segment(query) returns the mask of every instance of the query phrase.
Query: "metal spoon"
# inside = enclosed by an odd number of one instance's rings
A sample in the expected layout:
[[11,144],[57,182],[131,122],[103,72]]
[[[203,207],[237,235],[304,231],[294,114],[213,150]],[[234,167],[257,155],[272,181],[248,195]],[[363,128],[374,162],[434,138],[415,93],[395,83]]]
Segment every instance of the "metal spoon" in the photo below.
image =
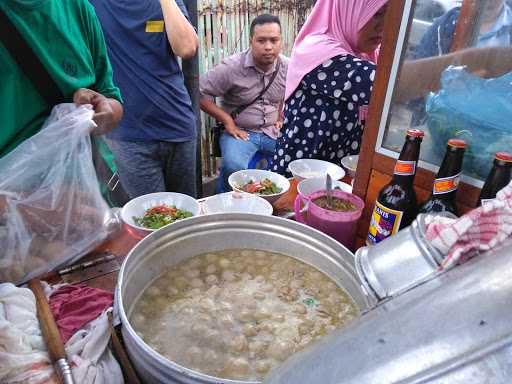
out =
[[331,176],[327,173],[326,178],[326,197],[327,207],[328,209],[332,209],[332,180]]

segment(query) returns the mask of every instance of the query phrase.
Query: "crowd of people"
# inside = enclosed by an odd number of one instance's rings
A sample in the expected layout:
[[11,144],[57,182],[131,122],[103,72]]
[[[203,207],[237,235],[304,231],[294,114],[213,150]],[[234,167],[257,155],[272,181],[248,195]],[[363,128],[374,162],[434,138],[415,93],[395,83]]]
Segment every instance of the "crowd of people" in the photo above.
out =
[[[198,36],[191,24],[183,0],[141,0],[130,2],[114,0],[5,0],[0,3],[0,12],[7,17],[38,58],[50,78],[62,92],[65,101],[93,105],[97,133],[104,134],[114,155],[121,182],[130,198],[153,192],[176,191],[196,197],[196,124],[195,115],[178,60],[194,57],[198,47]],[[271,159],[270,170],[289,176],[288,164],[298,158],[316,158],[339,164],[341,158],[359,152],[378,62],[379,48],[384,35],[387,0],[366,0],[354,1],[318,0],[297,36],[290,59],[281,54],[281,24],[277,16],[267,14],[256,16],[250,27],[250,49],[228,57],[200,78],[200,107],[223,127],[220,139],[222,163],[216,192],[229,191],[227,179],[232,172],[246,168],[252,157],[259,151]],[[401,84],[404,97],[414,100],[436,86],[436,81],[407,75],[421,73],[422,68],[429,68],[428,74],[437,81],[449,60],[464,64],[475,73],[484,69],[489,77],[511,71],[511,12],[508,5],[500,0],[487,13],[478,47],[449,54],[456,19],[461,11],[457,8],[434,22],[425,35],[414,57],[405,63]],[[4,40],[0,42],[0,95],[5,102],[1,106],[0,158],[39,130],[52,106],[25,72],[26,67]],[[498,60],[482,62],[483,49]]]

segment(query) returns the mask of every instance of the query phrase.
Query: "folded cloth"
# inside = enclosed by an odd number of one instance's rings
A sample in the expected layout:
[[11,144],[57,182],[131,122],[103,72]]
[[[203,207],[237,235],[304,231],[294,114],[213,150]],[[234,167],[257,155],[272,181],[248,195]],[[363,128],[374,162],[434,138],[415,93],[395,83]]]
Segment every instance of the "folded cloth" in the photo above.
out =
[[472,256],[478,252],[492,250],[512,235],[512,182],[496,194],[496,198],[485,202],[482,206],[471,211],[459,218],[455,219],[439,216],[429,216],[426,220],[426,238],[442,253],[447,255],[442,264],[440,269],[447,269],[459,262]]
[[124,384],[123,374],[117,361],[108,347],[110,339],[110,332],[111,328],[108,313],[112,311],[112,307],[105,311],[97,318],[87,324],[73,335],[66,344],[65,347],[68,359],[72,364],[72,371],[76,383],[85,384]]
[[42,384],[59,383],[58,378],[54,372],[41,331],[36,314],[36,303],[35,298],[31,290],[27,288],[19,288],[10,283],[0,284],[0,383],[5,384],[23,383],[28,384]]
[[[60,383],[49,357],[36,314],[36,303],[35,298],[31,290],[26,288],[19,288],[10,283],[0,284],[0,384],[55,384]],[[73,335],[65,345],[65,349],[75,382],[82,384],[124,384],[121,368],[108,347],[111,329],[108,313],[113,309],[109,308],[101,313],[99,317],[93,319]]]
[[108,308],[113,306],[113,294],[100,289],[88,287],[82,284],[76,285],[65,285],[60,287],[50,295],[49,303],[60,333],[63,343],[66,343],[71,336],[79,329],[100,315]]

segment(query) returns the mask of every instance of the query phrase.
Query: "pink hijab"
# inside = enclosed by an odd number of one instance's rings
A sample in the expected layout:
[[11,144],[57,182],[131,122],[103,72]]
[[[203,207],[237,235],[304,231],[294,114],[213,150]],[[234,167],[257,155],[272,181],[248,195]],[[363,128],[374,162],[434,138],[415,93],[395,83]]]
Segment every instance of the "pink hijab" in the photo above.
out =
[[311,13],[296,38],[288,68],[285,95],[285,100],[295,91],[304,76],[319,65],[330,58],[342,54],[350,54],[360,58],[372,61],[376,63],[378,55],[378,50],[370,54],[355,51],[358,32],[388,0],[318,0]]

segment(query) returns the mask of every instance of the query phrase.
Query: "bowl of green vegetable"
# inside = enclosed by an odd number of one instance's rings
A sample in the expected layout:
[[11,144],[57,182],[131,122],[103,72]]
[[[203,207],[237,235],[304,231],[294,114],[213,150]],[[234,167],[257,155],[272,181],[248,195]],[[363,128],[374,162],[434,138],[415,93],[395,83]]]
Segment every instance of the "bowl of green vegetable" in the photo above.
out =
[[270,171],[257,169],[248,169],[235,172],[229,176],[228,181],[229,184],[234,191],[250,193],[259,196],[272,203],[289,190],[290,186],[288,179],[281,175]]
[[125,223],[139,234],[144,236],[161,228],[180,220],[199,215],[200,213],[200,206],[196,199],[184,194],[172,192],[160,192],[140,196],[128,202],[121,210],[121,217],[124,223]]

